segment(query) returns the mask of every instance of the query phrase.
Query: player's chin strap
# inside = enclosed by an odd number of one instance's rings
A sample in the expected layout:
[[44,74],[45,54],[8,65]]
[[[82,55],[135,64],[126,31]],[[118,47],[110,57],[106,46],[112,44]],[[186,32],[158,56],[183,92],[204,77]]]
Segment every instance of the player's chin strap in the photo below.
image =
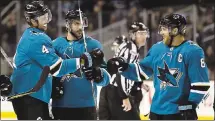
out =
[[174,37],[173,35],[170,35],[170,41],[168,45],[168,47],[172,47],[172,45]]

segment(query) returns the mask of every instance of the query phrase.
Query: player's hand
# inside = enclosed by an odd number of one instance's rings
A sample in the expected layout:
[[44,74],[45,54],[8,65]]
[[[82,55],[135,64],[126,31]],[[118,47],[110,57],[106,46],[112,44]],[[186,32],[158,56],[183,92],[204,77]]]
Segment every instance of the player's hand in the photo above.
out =
[[197,120],[198,118],[196,110],[196,105],[191,103],[190,103],[186,105],[179,105],[179,110],[184,121],[185,120]]
[[95,49],[89,53],[87,52],[85,52],[85,53],[81,55],[80,59],[80,63],[81,67],[87,68],[90,67],[96,67],[100,66],[103,62],[104,54],[99,48],[97,48]]
[[89,67],[87,68],[83,68],[82,70],[87,80],[97,82],[95,83],[100,83],[101,82],[103,78],[103,74],[100,68],[101,67],[97,67],[91,68],[93,67]]
[[122,107],[125,109],[122,109],[126,112],[130,111],[132,108],[129,98],[125,98],[127,99],[123,99],[122,104],[123,102]]
[[108,60],[107,64],[107,68],[108,72],[112,75],[112,74],[116,74],[116,73],[125,71],[128,67],[128,63],[127,62],[124,58],[120,57],[115,57],[117,58],[113,58],[109,60]]
[[12,89],[12,84],[9,77],[8,77],[4,75],[0,75],[0,86],[1,96],[7,96],[11,93]]

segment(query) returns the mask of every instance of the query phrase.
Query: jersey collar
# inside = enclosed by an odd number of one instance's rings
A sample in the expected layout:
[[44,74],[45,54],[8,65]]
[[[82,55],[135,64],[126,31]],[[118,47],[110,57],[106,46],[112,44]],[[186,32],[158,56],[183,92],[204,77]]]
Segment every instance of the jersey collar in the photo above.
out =
[[28,29],[29,29],[36,32],[43,33],[45,32],[37,28],[33,27],[29,27]]

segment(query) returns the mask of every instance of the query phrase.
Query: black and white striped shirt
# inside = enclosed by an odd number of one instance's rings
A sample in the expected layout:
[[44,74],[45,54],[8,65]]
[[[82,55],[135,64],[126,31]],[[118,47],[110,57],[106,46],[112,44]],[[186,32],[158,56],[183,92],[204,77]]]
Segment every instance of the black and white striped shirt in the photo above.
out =
[[[132,63],[137,62],[139,59],[139,55],[137,46],[131,41],[127,42],[123,42],[122,45],[121,43],[115,54],[114,57],[122,57],[128,60],[127,61],[127,62]],[[110,83],[111,84],[117,87],[118,87],[119,83],[120,85],[121,86],[123,90],[126,95],[130,95],[128,94],[130,93],[133,86],[135,82],[127,79],[123,76],[120,76],[115,74],[113,75],[112,75]],[[117,79],[116,77],[117,75]]]

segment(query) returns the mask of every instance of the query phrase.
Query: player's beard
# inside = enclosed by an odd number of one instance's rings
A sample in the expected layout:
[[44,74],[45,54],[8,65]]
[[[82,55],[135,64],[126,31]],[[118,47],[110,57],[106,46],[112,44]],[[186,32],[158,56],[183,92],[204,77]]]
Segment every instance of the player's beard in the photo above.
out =
[[81,39],[83,35],[82,31],[80,30],[73,32],[77,38],[77,39]]
[[163,40],[164,44],[169,45],[170,41],[171,38],[168,36],[163,36]]

